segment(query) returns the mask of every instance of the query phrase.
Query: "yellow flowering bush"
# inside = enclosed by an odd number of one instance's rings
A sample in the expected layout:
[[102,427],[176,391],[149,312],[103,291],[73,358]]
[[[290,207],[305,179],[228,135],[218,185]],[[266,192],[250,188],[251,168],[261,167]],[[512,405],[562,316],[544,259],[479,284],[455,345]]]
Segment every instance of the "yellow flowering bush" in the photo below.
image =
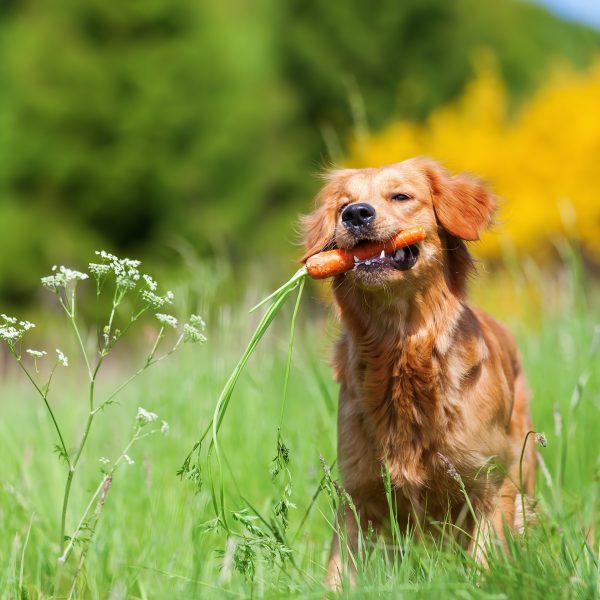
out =
[[582,75],[563,67],[514,114],[510,114],[508,99],[497,71],[489,61],[479,64],[476,76],[458,100],[435,111],[425,123],[395,122],[379,133],[353,140],[348,159],[348,166],[372,166],[401,160],[416,155],[426,155],[438,159],[451,171],[469,171],[486,179],[502,202],[495,229],[486,234],[478,248],[478,254],[490,257],[499,256],[507,243],[521,253],[542,254],[550,248],[552,239],[558,235],[579,239],[588,253],[600,259],[600,59],[588,72]]

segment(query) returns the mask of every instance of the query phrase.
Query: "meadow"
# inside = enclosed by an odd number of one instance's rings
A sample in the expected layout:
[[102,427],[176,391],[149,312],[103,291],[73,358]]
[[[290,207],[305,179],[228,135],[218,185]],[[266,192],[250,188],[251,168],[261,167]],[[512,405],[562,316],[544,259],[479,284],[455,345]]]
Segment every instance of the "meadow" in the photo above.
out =
[[[214,516],[207,472],[202,490],[176,475],[187,453],[209,421],[219,394],[260,317],[247,311],[269,290],[264,282],[254,284],[234,302],[222,303],[210,287],[220,267],[213,265],[190,274],[190,283],[180,285],[178,311],[185,312],[189,298],[196,298],[208,324],[205,344],[189,346],[146,371],[97,417],[74,481],[67,530],[71,532],[102,477],[102,459],[118,457],[130,436],[139,406],[169,423],[169,433],[140,440],[117,471],[103,501],[96,529],[80,539],[57,584],[58,535],[65,470],[53,448],[56,436],[39,395],[7,359],[0,385],[3,415],[0,424],[0,596],[8,598],[67,597],[82,549],[87,553],[73,590],[74,597],[89,598],[324,598],[323,578],[339,489],[322,467],[335,463],[336,390],[326,362],[336,334],[336,323],[323,301],[325,286],[309,286],[300,305],[285,408],[281,417],[292,302],[279,315],[252,356],[234,391],[220,434],[225,490],[231,517],[252,531],[275,531],[274,509],[282,496],[289,497],[289,525],[281,537],[292,554],[285,559],[257,545],[255,556],[235,551],[240,547],[209,525]],[[561,264],[541,266],[530,260],[508,261],[489,272],[481,265],[472,300],[503,320],[517,333],[534,399],[532,403],[536,430],[546,433],[547,448],[537,448],[543,460],[537,479],[538,518],[525,534],[510,541],[510,552],[491,555],[489,570],[480,573],[453,543],[415,543],[411,532],[402,532],[390,545],[374,540],[358,560],[358,587],[341,591],[341,597],[444,598],[594,598],[600,595],[599,491],[600,363],[596,354],[600,340],[599,288],[584,271],[578,253],[564,245]],[[47,325],[48,347],[59,344],[71,354],[70,368],[58,370],[51,400],[69,447],[74,445],[87,412],[84,375],[79,369],[69,329]],[[144,361],[138,346],[157,326],[151,320],[131,336],[139,340],[108,357],[106,371],[98,383],[97,395],[104,398]],[[289,452],[289,478],[272,478],[272,459],[278,455],[278,425]],[[51,301],[45,309],[54,317]]]

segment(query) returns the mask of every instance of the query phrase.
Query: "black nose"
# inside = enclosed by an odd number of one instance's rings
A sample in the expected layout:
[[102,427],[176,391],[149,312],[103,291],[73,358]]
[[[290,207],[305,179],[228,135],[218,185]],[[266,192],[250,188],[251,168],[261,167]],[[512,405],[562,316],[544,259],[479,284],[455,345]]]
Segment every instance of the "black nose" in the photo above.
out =
[[374,207],[366,203],[356,203],[348,205],[344,208],[341,214],[342,223],[348,228],[351,229],[367,226],[372,222],[376,214]]

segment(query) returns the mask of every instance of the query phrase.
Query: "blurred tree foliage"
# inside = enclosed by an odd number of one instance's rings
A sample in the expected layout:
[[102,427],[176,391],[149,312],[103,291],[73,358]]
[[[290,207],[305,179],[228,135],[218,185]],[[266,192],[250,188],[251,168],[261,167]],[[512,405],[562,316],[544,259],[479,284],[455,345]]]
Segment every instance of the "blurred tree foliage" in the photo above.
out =
[[236,258],[289,248],[295,214],[304,208],[318,183],[313,176],[328,157],[324,141],[328,139],[330,155],[343,146],[353,128],[379,127],[393,117],[425,118],[436,106],[456,96],[471,76],[473,54],[483,46],[495,52],[512,98],[518,99],[539,84],[557,58],[584,66],[600,46],[600,33],[558,20],[537,6],[507,0],[485,3],[474,0],[432,0],[320,2],[316,0],[199,1],[185,0],[145,0],[141,2],[54,0],[4,1],[0,33],[0,227],[0,295],[17,302],[27,297],[46,265],[61,261],[76,263],[81,254],[99,247],[146,256],[156,255],[177,236],[190,241],[201,252],[229,253]]

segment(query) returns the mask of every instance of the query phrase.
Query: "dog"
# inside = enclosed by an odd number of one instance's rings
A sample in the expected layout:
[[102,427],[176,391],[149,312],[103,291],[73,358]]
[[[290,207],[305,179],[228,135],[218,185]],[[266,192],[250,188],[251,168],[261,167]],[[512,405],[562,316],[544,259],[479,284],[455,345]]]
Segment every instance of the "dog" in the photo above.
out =
[[[466,174],[451,175],[432,159],[416,158],[376,168],[334,170],[328,173],[312,214],[302,217],[305,252],[303,260],[320,251],[336,248],[350,249],[362,241],[386,242],[402,229],[424,226],[427,237],[420,243],[365,261],[356,261],[353,269],[333,280],[333,295],[343,329],[333,359],[334,375],[340,386],[338,414],[338,462],[344,486],[360,519],[348,505],[337,515],[352,552],[357,552],[359,532],[369,527],[386,534],[390,512],[381,471],[388,473],[399,526],[412,528],[417,536],[434,535],[448,521],[465,534],[456,536],[482,564],[490,545],[506,545],[505,530],[519,530],[525,518],[522,508],[533,493],[536,456],[532,444],[524,445],[532,426],[527,383],[516,344],[510,332],[493,318],[467,303],[467,282],[475,267],[465,242],[476,241],[491,224],[498,203],[482,182]],[[334,534],[326,577],[328,586],[339,589],[344,573],[354,582],[356,575],[353,565],[344,565],[338,535]]]

